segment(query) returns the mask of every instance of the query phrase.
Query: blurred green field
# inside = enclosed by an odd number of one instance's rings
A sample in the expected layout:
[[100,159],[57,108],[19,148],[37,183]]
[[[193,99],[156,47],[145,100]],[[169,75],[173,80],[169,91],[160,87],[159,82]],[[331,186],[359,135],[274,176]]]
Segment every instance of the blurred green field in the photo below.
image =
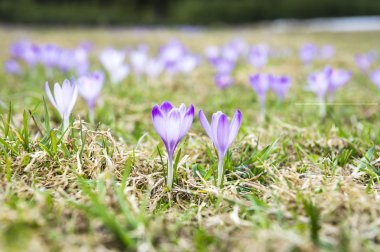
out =
[[[43,96],[47,102],[49,120],[52,127],[59,128],[60,117],[46,99],[43,88],[46,80],[51,84],[64,81],[65,76],[56,71],[48,80],[42,72],[11,76],[0,71],[0,112],[1,116],[0,171],[0,251],[248,251],[380,251],[379,159],[380,121],[379,104],[380,90],[355,67],[354,57],[356,53],[379,50],[379,32],[341,33],[278,32],[260,27],[252,28],[187,31],[160,29],[152,30],[39,28],[1,27],[0,32],[0,63],[9,57],[9,49],[12,42],[24,38],[37,43],[55,43],[64,47],[74,47],[84,40],[93,43],[94,49],[91,55],[92,69],[102,69],[96,55],[107,46],[123,47],[135,46],[143,42],[156,49],[172,38],[178,39],[195,52],[202,54],[205,46],[213,44],[219,45],[239,36],[250,44],[266,43],[275,48],[289,48],[292,56],[271,59],[262,72],[289,75],[293,82],[285,101],[281,104],[272,93],[267,98],[267,117],[260,121],[260,111],[256,96],[249,85],[248,77],[257,71],[246,65],[239,65],[235,72],[236,84],[225,90],[219,90],[215,86],[211,67],[205,62],[189,76],[171,79],[161,78],[154,81],[139,81],[131,76],[117,87],[106,82],[95,115],[96,125],[88,124],[86,104],[80,98],[74,108],[74,122],[68,139],[54,139],[39,130],[39,125],[46,122]],[[151,120],[151,110],[154,105],[167,99],[178,106],[182,103],[195,105],[196,113],[202,108],[208,116],[220,109],[231,116],[238,107],[243,113],[242,127],[228,155],[226,181],[223,190],[215,187],[213,174],[207,172],[217,163],[212,145],[200,125],[197,116],[189,133],[178,146],[182,154],[179,164],[178,180],[171,193],[165,188],[163,164],[157,149],[164,153],[164,147],[154,130]],[[314,94],[305,90],[307,76],[310,72],[323,69],[326,64],[351,70],[353,74],[351,81],[336,93],[334,100],[337,104],[328,106],[326,118],[319,119],[319,106],[304,104],[316,102]],[[307,41],[318,45],[333,44],[336,48],[336,56],[328,61],[318,61],[306,68],[298,58],[298,48]],[[373,66],[380,65],[379,59]],[[50,150],[44,149],[46,143]]]

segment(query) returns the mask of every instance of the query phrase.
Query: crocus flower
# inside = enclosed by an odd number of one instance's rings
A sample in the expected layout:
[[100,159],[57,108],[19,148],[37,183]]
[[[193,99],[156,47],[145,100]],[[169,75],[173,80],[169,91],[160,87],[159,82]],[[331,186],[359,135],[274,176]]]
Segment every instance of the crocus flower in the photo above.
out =
[[329,82],[329,99],[332,100],[332,98],[337,89],[338,89],[344,85],[350,80],[351,76],[352,75],[350,71],[347,71],[343,69],[332,69],[331,71],[330,69]]
[[380,68],[378,68],[378,69],[372,72],[372,74],[371,72],[369,76],[371,81],[379,88],[380,88]]
[[61,87],[58,82],[54,85],[54,97],[49,87],[48,82],[45,83],[45,91],[50,101],[57,110],[63,120],[63,129],[65,130],[68,128],[70,115],[77,99],[78,93],[78,89],[75,83],[71,84],[69,80],[65,79]]
[[156,78],[160,75],[163,70],[164,66],[161,60],[159,59],[149,59],[146,64],[145,68],[145,72],[148,77],[152,79],[155,78]]
[[12,60],[9,60],[5,62],[5,66],[4,67],[6,72],[10,74],[14,74],[16,75],[21,73],[22,71],[20,66],[18,62],[14,60],[10,59]]
[[329,59],[333,57],[335,53],[335,47],[331,45],[327,44],[323,46],[320,49],[320,58],[323,59]]
[[204,52],[208,60],[211,61],[215,60],[219,57],[220,53],[220,51],[218,47],[216,46],[209,46],[205,48]]
[[189,54],[188,54],[184,56],[183,57],[178,63],[178,70],[182,73],[186,75],[190,74],[197,66],[199,62],[199,58],[197,56]]
[[355,57],[355,61],[357,66],[362,72],[366,72],[370,67],[373,61],[373,57],[372,54],[368,53],[366,54],[357,54]]
[[211,61],[211,62],[214,67],[216,72],[219,73],[231,73],[233,70],[235,66],[235,62],[227,59],[222,58],[218,58]]
[[308,79],[308,85],[306,89],[315,93],[317,97],[318,102],[320,102],[320,113],[321,117],[324,117],[326,113],[325,102],[325,97],[328,91],[329,87],[331,71],[333,71],[329,68],[326,68],[322,71],[309,74]]
[[272,76],[272,80],[270,81],[271,87],[271,88],[273,91],[278,97],[281,102],[284,98],[287,92],[290,87],[291,83],[291,79],[287,76]]
[[110,80],[113,85],[119,84],[122,81],[127,77],[130,71],[130,70],[129,66],[124,64],[113,68],[109,71]]
[[318,48],[313,44],[309,43],[304,45],[299,49],[299,56],[301,60],[305,65],[309,65],[315,58],[317,56]]
[[248,60],[251,65],[256,68],[262,68],[267,63],[268,59],[269,50],[267,46],[265,45],[257,45],[252,47],[248,56]]
[[99,58],[99,59],[101,63],[108,72],[109,70],[109,72],[116,68],[118,68],[122,65],[123,65],[125,58],[125,52],[123,51],[119,51],[115,49],[111,48],[106,48],[100,53]]
[[79,77],[77,81],[78,90],[80,95],[85,99],[89,108],[90,121],[93,122],[94,120],[94,109],[96,101],[97,100],[99,96],[104,83],[104,74],[101,72],[93,72],[93,73]]
[[234,81],[230,73],[217,73],[215,76],[215,83],[218,88],[223,89],[224,89],[233,85]]
[[155,105],[152,110],[152,117],[153,125],[156,131],[161,138],[165,145],[168,155],[168,170],[167,185],[170,190],[172,188],[173,178],[173,155],[177,146],[180,141],[185,135],[191,127],[194,117],[194,108],[192,104],[187,110],[185,105],[183,104],[178,108],[174,107],[170,102],[164,101],[161,106]]
[[258,96],[261,109],[261,115],[265,117],[265,106],[266,94],[270,88],[271,86],[272,76],[267,74],[263,74],[257,73],[259,74],[252,75],[249,80],[251,86]]
[[242,114],[239,109],[236,111],[231,123],[229,121],[226,115],[220,111],[213,114],[211,124],[208,121],[202,110],[199,110],[199,119],[202,126],[213,143],[217,151],[219,159],[218,166],[218,175],[217,184],[219,187],[222,185],[222,181],[224,173],[223,170],[224,162],[224,158],[226,154],[228,149],[236,138],[238,132],[241,125],[242,119]]
[[144,46],[140,46],[138,50],[132,51],[130,55],[130,62],[133,69],[135,73],[139,76],[143,73],[145,67],[148,60],[147,48]]

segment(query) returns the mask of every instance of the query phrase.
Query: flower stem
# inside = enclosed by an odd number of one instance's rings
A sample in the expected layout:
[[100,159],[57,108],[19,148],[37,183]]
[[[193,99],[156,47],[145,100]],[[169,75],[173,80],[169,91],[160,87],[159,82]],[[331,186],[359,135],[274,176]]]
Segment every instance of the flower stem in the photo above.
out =
[[218,179],[217,183],[218,187],[221,187],[222,185],[223,171],[224,161],[224,157],[220,157],[218,163]]
[[89,117],[90,123],[92,123],[93,125],[94,121],[94,109],[95,108],[91,107],[89,109]]
[[169,156],[168,159],[168,170],[167,177],[168,175],[167,180],[167,185],[170,191],[172,189],[173,179],[173,161],[171,156]]

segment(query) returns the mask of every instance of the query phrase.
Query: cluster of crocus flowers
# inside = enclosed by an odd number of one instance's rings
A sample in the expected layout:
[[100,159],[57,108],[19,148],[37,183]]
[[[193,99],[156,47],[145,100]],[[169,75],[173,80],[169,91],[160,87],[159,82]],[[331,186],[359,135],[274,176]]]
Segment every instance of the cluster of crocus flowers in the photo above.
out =
[[[168,155],[167,185],[170,191],[173,184],[174,169],[173,164],[173,158],[176,147],[189,130],[192,124],[194,117],[194,106],[190,105],[188,109],[183,103],[179,108],[174,107],[170,102],[165,101],[160,105],[155,105],[152,110],[152,118],[153,126],[165,145]],[[213,115],[211,125],[209,123],[202,110],[199,113],[199,119],[204,129],[214,144],[219,156],[217,185],[222,186],[224,158],[228,149],[236,137],[240,127],[242,119],[241,111],[237,110],[234,117],[230,123],[226,115],[219,111]]]
[[16,61],[21,62],[25,62],[28,67],[34,67],[38,64],[42,66],[46,69],[47,74],[51,74],[52,70],[56,69],[64,73],[71,71],[73,71],[80,75],[86,73],[88,69],[89,62],[88,61],[88,54],[90,47],[84,44],[79,45],[78,47],[71,49],[63,48],[54,44],[45,44],[39,45],[32,43],[28,41],[17,41],[12,45],[11,50],[11,58]]
[[53,94],[49,87],[48,81],[45,84],[45,91],[50,101],[59,113],[63,121],[63,130],[66,131],[69,126],[69,121],[72,110],[76,102],[78,94],[78,88],[75,83],[71,84],[69,80],[65,79],[63,82],[61,87],[58,82],[54,86]]
[[306,65],[310,65],[314,60],[318,58],[324,60],[329,59],[333,57],[335,53],[335,47],[329,44],[324,45],[319,48],[314,44],[312,43],[307,43],[300,47],[299,52],[299,57],[302,62]]
[[101,72],[97,71],[80,77],[77,79],[76,83],[78,87],[79,94],[85,99],[89,108],[89,116],[90,122],[94,122],[94,111],[96,102],[99,96],[104,83],[104,74]]
[[249,81],[252,88],[256,93],[258,95],[258,99],[260,104],[261,112],[262,117],[264,117],[266,112],[266,104],[265,106],[267,92],[271,89],[278,97],[281,102],[283,100],[291,84],[291,79],[287,76],[277,76],[269,74],[264,74],[258,73],[250,76]]
[[306,89],[315,93],[321,109],[320,112],[321,117],[324,117],[326,113],[325,102],[326,96],[329,92],[329,99],[332,100],[333,96],[337,89],[344,85],[350,80],[351,76],[351,72],[341,69],[334,69],[330,67],[325,67],[322,71],[316,72],[309,74],[308,79],[308,85]]

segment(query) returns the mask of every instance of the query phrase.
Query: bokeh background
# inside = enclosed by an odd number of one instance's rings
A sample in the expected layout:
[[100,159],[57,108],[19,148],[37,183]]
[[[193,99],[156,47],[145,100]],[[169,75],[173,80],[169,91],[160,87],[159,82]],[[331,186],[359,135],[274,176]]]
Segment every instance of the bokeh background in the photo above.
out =
[[380,1],[376,0],[272,0],[265,1],[261,0],[242,0],[236,1],[224,0],[106,0],[1,0],[0,4],[0,22],[5,23],[32,24],[58,24],[67,25],[78,24],[101,25],[130,25],[143,24],[147,25],[158,24],[220,25],[227,24],[242,24],[275,19],[300,19],[320,17],[329,17],[375,15],[380,14]]

